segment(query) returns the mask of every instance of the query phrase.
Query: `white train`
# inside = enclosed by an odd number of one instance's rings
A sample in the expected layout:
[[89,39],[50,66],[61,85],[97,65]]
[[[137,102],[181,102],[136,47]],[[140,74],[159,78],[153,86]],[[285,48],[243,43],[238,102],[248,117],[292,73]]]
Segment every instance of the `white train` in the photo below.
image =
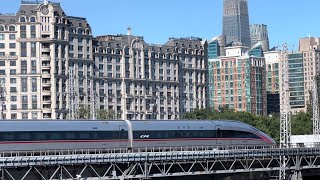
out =
[[245,145],[276,145],[275,141],[267,135],[259,130],[247,124],[235,121],[211,120],[182,120],[172,121],[166,120],[132,121],[123,120],[113,121],[83,120],[21,120],[13,121],[5,120],[0,122],[0,151],[19,151],[42,150],[65,149],[101,149],[124,148],[132,149],[137,147],[141,148],[160,147],[201,146],[222,146]]

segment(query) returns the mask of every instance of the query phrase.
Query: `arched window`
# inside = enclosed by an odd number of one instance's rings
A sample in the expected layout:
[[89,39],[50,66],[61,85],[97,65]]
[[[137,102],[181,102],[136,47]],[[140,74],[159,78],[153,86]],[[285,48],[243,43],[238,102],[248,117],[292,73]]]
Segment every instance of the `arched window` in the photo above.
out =
[[36,22],[36,21],[35,17],[31,17],[30,20],[30,22]]
[[14,26],[10,26],[9,29],[9,31],[15,31],[15,27]]
[[20,22],[26,22],[26,18],[24,17],[20,17]]
[[0,26],[0,31],[4,31],[4,27],[2,26]]

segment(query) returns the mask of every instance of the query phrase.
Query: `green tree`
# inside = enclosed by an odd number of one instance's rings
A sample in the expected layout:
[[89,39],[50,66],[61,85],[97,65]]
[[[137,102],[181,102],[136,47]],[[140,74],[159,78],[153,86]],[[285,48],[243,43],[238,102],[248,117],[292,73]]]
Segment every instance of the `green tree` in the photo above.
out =
[[90,113],[90,108],[87,106],[81,105],[76,113],[76,118],[79,119],[90,119],[91,114]]
[[[108,110],[110,111],[103,109],[96,109],[96,119],[99,120],[114,120],[116,117],[116,113],[112,110]],[[79,119],[91,119],[92,117],[90,107],[88,106],[81,105],[76,113],[76,118]]]
[[98,110],[97,111],[97,119],[100,120],[114,120],[116,118],[116,114],[113,110],[109,110],[109,111],[104,109],[100,109]]
[[308,113],[301,112],[292,117],[291,119],[292,133],[294,135],[299,135],[312,134],[313,127],[312,114],[313,113],[306,112]]

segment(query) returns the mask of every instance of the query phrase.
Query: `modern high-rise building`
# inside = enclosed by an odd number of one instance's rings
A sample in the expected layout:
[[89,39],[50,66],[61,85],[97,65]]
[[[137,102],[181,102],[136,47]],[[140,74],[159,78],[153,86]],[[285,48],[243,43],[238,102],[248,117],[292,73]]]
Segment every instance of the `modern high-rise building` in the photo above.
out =
[[226,40],[227,44],[233,42],[237,43],[238,42],[242,43],[242,45],[249,47],[251,46],[250,34],[249,17],[248,8],[248,4],[247,0],[224,0],[223,19],[223,35],[226,35]]
[[237,111],[243,111],[252,113],[258,115],[266,115],[267,111],[266,93],[265,86],[265,59],[262,57],[249,56],[248,48],[243,46],[237,46],[233,47],[227,47],[226,50],[225,56],[221,56],[214,59],[209,59],[209,86],[210,106],[217,110],[225,106],[229,108],[234,109]]
[[310,99],[310,92],[312,92],[314,78],[320,74],[320,38],[308,37],[306,38],[301,38],[299,41],[299,52],[303,53],[303,58],[304,78],[304,91],[306,107],[309,103],[312,103]]
[[267,25],[261,24],[253,24],[255,25],[250,25],[250,31],[251,41],[251,45],[253,46],[258,43],[260,43],[264,52],[269,51],[269,40],[268,36]]
[[70,108],[84,106],[91,108],[113,110],[119,119],[178,119],[185,113],[197,108],[206,108],[208,101],[208,67],[207,42],[197,38],[188,38],[170,39],[165,45],[154,45],[145,43],[142,37],[127,35],[116,35],[93,37],[91,28],[85,18],[66,15],[59,3],[22,0],[19,11],[15,14],[0,14],[0,84],[5,93],[4,109],[2,113],[6,119],[64,119],[69,118]]
[[[306,103],[305,97],[304,76],[304,68],[303,53],[299,52],[291,52],[288,54],[288,58],[289,86],[289,95],[290,107],[290,111],[293,115],[301,111],[305,112],[307,108]],[[282,71],[283,73],[281,66],[280,67],[280,72],[279,77],[282,77]],[[280,78],[280,80],[280,85],[282,82]]]
[[[306,111],[309,104],[312,103],[311,96],[310,92],[312,92],[314,78],[319,75],[320,71],[320,62],[319,64],[320,56],[320,38],[309,37],[305,38],[301,38],[299,41],[299,48],[297,52],[288,52],[289,74],[289,85],[290,107],[290,112],[295,114],[301,111]],[[281,65],[279,63],[279,77],[281,77],[282,69]],[[271,85],[266,88],[273,91],[278,89],[271,88]],[[269,54],[273,52],[264,53],[266,57]],[[279,81],[279,85],[281,88],[281,78]]]
[[267,101],[267,113],[270,114],[275,113],[279,113],[280,111],[280,96],[279,92],[280,88],[280,81],[279,77],[280,69],[280,58],[281,56],[280,51],[267,51],[269,52],[264,52],[264,56],[266,61],[266,81]]
[[266,89],[267,93],[279,93],[280,84],[279,83],[279,75],[280,65],[280,60],[281,56],[280,51],[267,51],[269,52],[264,52],[264,56],[266,61]]

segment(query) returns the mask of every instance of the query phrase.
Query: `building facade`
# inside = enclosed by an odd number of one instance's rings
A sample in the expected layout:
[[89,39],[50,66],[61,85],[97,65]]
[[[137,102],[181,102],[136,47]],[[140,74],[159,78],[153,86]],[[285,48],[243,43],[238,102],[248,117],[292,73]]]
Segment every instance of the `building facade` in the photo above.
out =
[[3,115],[7,119],[65,119],[70,118],[70,109],[74,108],[76,111],[81,105],[93,109],[103,109],[115,111],[118,119],[178,119],[185,113],[197,108],[206,108],[208,101],[208,72],[207,43],[198,38],[190,38],[170,39],[165,45],[153,45],[145,43],[142,38],[129,35],[93,37],[91,28],[85,18],[69,16],[65,14],[59,3],[32,1],[21,1],[20,10],[15,14],[0,14],[0,82],[4,90],[5,95]]
[[248,48],[243,46],[238,46],[234,47],[226,47],[226,56],[221,56],[215,59],[209,59],[209,69],[212,69],[209,79],[211,78],[209,85],[210,103],[211,107],[217,110],[225,106],[231,109],[235,109],[237,111],[241,111],[250,112],[257,115],[266,115],[267,111],[266,93],[265,86],[265,59],[261,57],[248,56]]
[[11,119],[34,118],[46,118],[51,119],[62,118],[66,118],[68,113],[68,87],[66,82],[68,82],[68,71],[69,67],[79,67],[77,75],[82,73],[88,75],[88,77],[83,84],[84,95],[80,99],[79,103],[87,103],[88,98],[85,94],[88,90],[88,83],[93,75],[92,43],[91,29],[85,18],[81,18],[66,16],[61,8],[59,3],[39,3],[35,1],[22,1],[19,11],[15,14],[8,14],[0,15],[0,61],[1,81],[5,87],[6,98],[5,103],[6,106],[4,112],[5,118]]
[[266,89],[267,93],[271,93],[271,94],[275,93],[279,93],[280,84],[279,77],[280,63],[280,59],[281,55],[279,51],[267,51],[269,52],[265,52],[264,55],[266,62]]
[[260,43],[264,52],[269,51],[269,39],[268,34],[267,25],[261,24],[253,24],[255,25],[250,25],[250,31],[251,41],[251,45],[253,46],[258,43]]
[[303,53],[303,58],[304,78],[304,85],[305,105],[307,108],[308,104],[312,103],[310,98],[311,96],[310,92],[312,92],[314,78],[319,75],[320,71],[320,38],[308,37],[306,38],[301,38],[299,41],[299,52]]
[[110,35],[97,37],[94,54],[95,54],[95,64],[99,69],[95,72],[99,79],[96,84],[99,94],[99,101],[95,103],[102,109],[113,110],[117,113],[117,117],[123,119],[179,119],[181,115],[192,110],[206,108],[208,101],[207,93],[208,89],[207,44],[198,38],[188,38],[170,39],[165,45],[156,45],[148,44],[140,37],[129,35],[119,35],[115,36]]
[[[304,80],[304,71],[303,54],[300,52],[292,52],[288,54],[288,63],[289,69],[288,67],[289,75],[289,92],[290,110],[291,114],[295,114],[302,111],[305,112],[307,108],[306,105],[304,93],[305,93]],[[280,77],[282,77],[281,73],[283,72],[281,70],[280,72]]]
[[248,8],[248,4],[247,0],[224,0],[223,19],[223,35],[226,35],[226,40],[227,44],[233,42],[237,43],[238,42],[242,43],[242,45],[249,47],[251,46],[250,34],[249,17]]
[[269,52],[264,52],[264,56],[266,61],[266,81],[267,101],[267,113],[270,114],[275,113],[279,113],[280,111],[280,93],[279,95],[280,87],[280,81],[279,77],[280,71],[280,59],[281,55],[279,51],[267,51]]

